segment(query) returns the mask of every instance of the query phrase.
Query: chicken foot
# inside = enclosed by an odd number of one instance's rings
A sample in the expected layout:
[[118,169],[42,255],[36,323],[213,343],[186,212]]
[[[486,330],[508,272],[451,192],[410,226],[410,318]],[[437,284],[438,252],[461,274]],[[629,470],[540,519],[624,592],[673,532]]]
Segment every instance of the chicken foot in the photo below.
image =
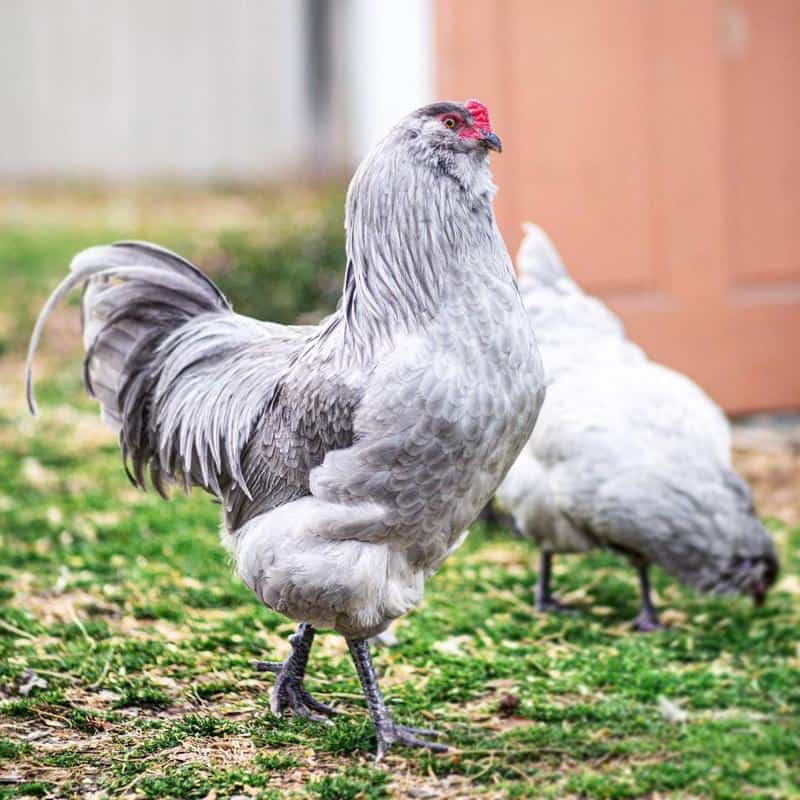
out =
[[380,761],[393,744],[398,744],[413,747],[423,747],[438,752],[444,752],[448,749],[446,745],[428,741],[424,737],[440,736],[436,730],[416,728],[400,724],[394,721],[386,705],[378,684],[377,676],[370,656],[368,640],[362,639],[348,639],[347,643],[365,695],[369,712],[376,730],[377,744],[376,760]]
[[304,686],[304,679],[311,647],[315,634],[313,626],[308,623],[301,623],[297,630],[289,639],[292,650],[283,662],[256,661],[254,665],[258,671],[266,671],[276,673],[276,678],[270,700],[270,706],[273,713],[279,717],[288,706],[297,715],[316,722],[328,722],[330,717],[338,713],[335,709],[315,699]]

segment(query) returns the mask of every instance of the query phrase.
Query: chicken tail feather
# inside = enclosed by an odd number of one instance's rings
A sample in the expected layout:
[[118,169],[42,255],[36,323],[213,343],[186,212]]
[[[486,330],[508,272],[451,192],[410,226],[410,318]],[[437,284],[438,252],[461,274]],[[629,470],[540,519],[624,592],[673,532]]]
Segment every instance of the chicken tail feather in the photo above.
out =
[[[71,263],[70,272],[49,297],[36,322],[29,345],[26,366],[26,396],[32,415],[37,412],[33,375],[33,361],[46,324],[54,309],[72,289],[84,285],[81,312],[85,358],[82,372],[87,392],[100,401],[102,419],[120,435],[124,452],[136,453],[149,448],[146,442],[151,385],[148,377],[157,363],[156,353],[162,342],[190,319],[208,313],[231,312],[230,304],[217,287],[192,264],[174,253],[147,242],[124,241],[109,245],[90,248],[79,253]],[[142,478],[140,465],[135,465],[136,479]]]

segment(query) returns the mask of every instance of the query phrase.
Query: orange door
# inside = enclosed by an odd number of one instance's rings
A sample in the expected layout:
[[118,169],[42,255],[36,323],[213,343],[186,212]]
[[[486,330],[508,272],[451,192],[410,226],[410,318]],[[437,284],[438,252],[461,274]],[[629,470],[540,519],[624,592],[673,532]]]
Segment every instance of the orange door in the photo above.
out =
[[800,4],[797,0],[519,0],[437,0],[438,95],[453,98],[477,97],[488,105],[505,150],[494,162],[501,226],[513,253],[520,240],[520,221],[535,220],[551,234],[576,278],[621,314],[631,335],[655,358],[691,375],[731,412],[800,406]]

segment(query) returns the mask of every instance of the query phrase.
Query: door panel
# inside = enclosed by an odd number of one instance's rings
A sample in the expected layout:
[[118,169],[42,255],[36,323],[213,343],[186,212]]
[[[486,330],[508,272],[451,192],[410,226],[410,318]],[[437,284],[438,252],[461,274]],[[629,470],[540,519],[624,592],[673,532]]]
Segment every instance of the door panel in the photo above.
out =
[[800,276],[800,225],[797,218],[800,205],[800,104],[797,99],[800,86],[800,4],[795,0],[737,0],[722,7],[725,111],[727,138],[726,161],[729,261],[735,286],[797,280]]
[[[524,190],[515,194],[514,210],[517,216],[535,218],[563,244],[565,257],[576,266],[576,278],[591,282],[594,290],[652,289],[657,283],[652,244],[652,217],[649,201],[653,176],[648,62],[651,16],[639,0],[613,0],[584,3],[578,16],[570,3],[547,3],[547,26],[538,25],[541,4],[515,0],[507,6],[516,23],[509,26],[509,82],[524,91],[524,103],[515,98],[516,113],[508,131],[504,131],[516,178]],[[605,245],[598,251],[599,240]]]
[[520,222],[530,219],[542,225],[553,237],[576,278],[621,314],[631,335],[657,359],[691,375],[731,412],[800,404],[800,237],[800,50],[800,4],[794,0],[549,0],[438,0],[437,38],[440,95],[454,98],[479,97],[488,105],[505,150],[492,164],[499,187],[498,218],[512,253],[520,241]]

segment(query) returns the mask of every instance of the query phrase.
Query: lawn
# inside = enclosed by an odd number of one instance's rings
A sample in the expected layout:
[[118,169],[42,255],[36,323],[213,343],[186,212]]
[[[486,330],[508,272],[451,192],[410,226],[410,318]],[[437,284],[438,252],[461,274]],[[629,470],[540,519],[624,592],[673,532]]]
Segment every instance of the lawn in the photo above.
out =
[[[27,417],[21,397],[20,352],[32,311],[76,247],[121,235],[165,235],[169,244],[184,245],[250,295],[267,245],[258,235],[260,198],[236,206],[235,225],[209,235],[204,214],[192,212],[170,228],[160,219],[110,220],[97,214],[84,226],[50,224],[45,232],[25,218],[0,229],[0,275],[18,288],[0,302],[5,348],[0,367],[0,797],[275,798],[487,797],[592,798],[791,798],[800,796],[800,529],[769,519],[785,564],[782,579],[764,607],[755,611],[747,601],[700,598],[658,573],[654,582],[670,629],[650,636],[633,635],[625,623],[637,613],[634,573],[617,558],[603,554],[557,560],[556,586],[580,611],[560,618],[536,615],[532,609],[536,548],[498,528],[475,525],[466,544],[431,581],[424,605],[400,623],[398,647],[379,651],[376,661],[389,702],[400,721],[441,729],[454,750],[444,756],[397,749],[379,766],[373,765],[374,740],[352,664],[340,637],[321,634],[314,645],[308,686],[315,695],[344,712],[331,726],[272,717],[267,703],[273,677],[253,671],[252,660],[283,657],[293,625],[260,606],[234,576],[218,541],[218,509],[205,495],[177,496],[169,504],[133,489],[124,476],[115,442],[79,389],[75,306],[54,320],[51,345],[41,362],[40,419]],[[335,241],[324,235],[307,259],[300,296],[324,309],[333,284],[308,280],[320,258],[329,261]],[[266,276],[275,281],[275,258],[294,258],[297,248],[273,245]],[[232,253],[255,267],[237,276],[219,253]],[[292,313],[292,300],[284,286],[282,305],[275,315]],[[310,210],[297,211],[306,226]]]

